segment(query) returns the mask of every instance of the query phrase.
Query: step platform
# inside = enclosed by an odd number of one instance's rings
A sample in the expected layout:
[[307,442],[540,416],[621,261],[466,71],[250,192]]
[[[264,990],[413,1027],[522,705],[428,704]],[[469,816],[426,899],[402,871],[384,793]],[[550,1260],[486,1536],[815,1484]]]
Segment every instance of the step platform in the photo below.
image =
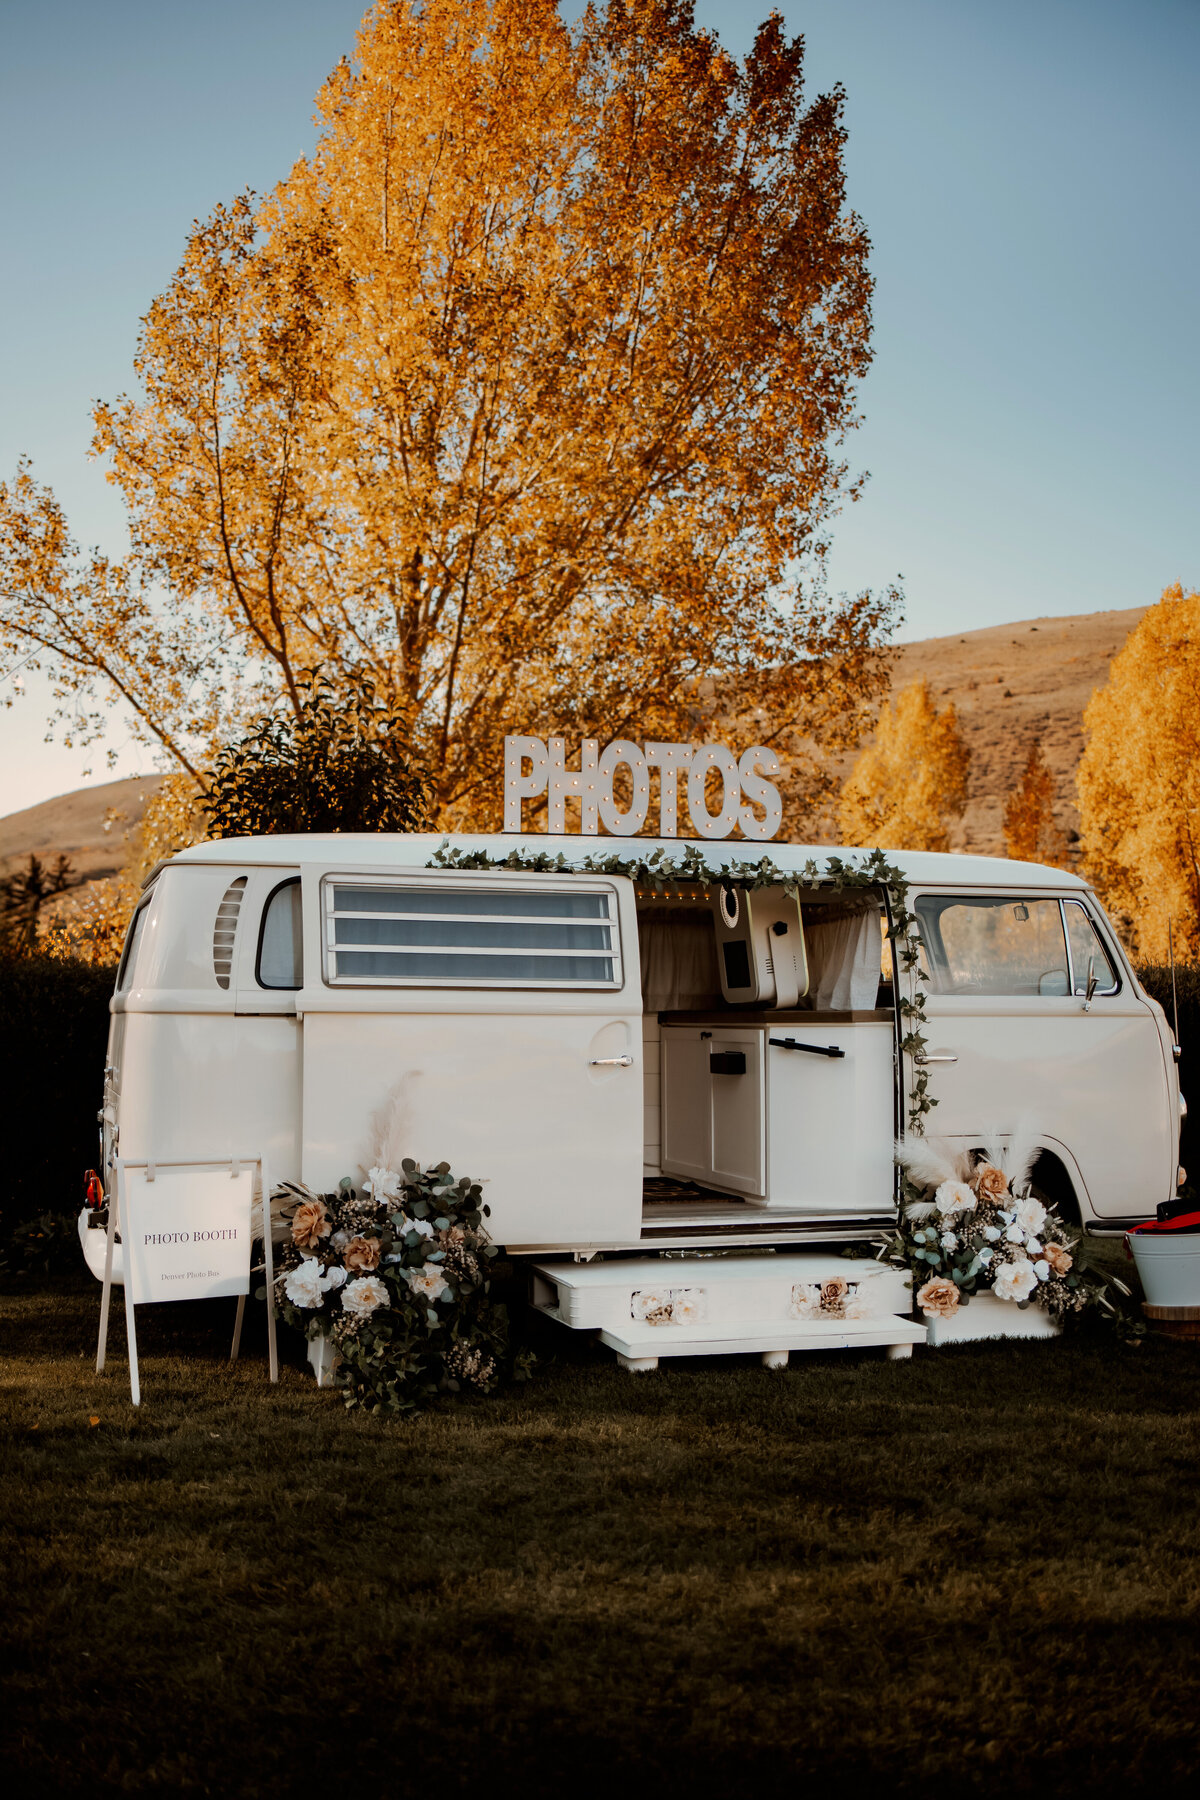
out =
[[533,1265],[533,1306],[571,1329],[595,1332],[628,1372],[652,1372],[662,1357],[758,1354],[765,1367],[785,1367],[792,1351],[885,1347],[890,1358],[911,1357],[912,1345],[926,1342],[926,1326],[901,1315],[912,1303],[904,1272],[868,1259],[849,1259],[821,1251],[790,1254],[633,1259],[583,1263],[545,1261]]

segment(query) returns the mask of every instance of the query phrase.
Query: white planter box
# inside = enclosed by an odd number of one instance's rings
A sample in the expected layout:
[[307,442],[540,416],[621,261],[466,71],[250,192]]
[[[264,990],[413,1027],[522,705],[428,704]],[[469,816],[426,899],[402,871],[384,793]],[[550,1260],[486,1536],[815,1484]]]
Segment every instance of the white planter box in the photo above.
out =
[[1061,1325],[1034,1303],[1021,1310],[1015,1303],[999,1299],[989,1291],[973,1297],[949,1319],[929,1318],[918,1310],[918,1314],[928,1327],[927,1343],[932,1346],[997,1338],[1051,1338],[1061,1334]]
[[1147,1302],[1156,1306],[1200,1306],[1200,1234],[1168,1233],[1130,1233],[1125,1240],[1132,1251]]
[[334,1386],[334,1377],[342,1359],[339,1351],[325,1338],[308,1339],[307,1348],[307,1357],[315,1376],[318,1387]]

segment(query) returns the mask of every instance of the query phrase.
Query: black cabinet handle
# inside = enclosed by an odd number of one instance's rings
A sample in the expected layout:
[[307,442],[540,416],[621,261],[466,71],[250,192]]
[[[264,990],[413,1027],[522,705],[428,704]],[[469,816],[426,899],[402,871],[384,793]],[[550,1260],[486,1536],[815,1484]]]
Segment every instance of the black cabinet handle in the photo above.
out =
[[744,1075],[748,1072],[745,1052],[730,1052],[710,1052],[709,1062],[711,1074]]
[[834,1046],[823,1047],[800,1042],[791,1038],[780,1039],[770,1038],[769,1043],[773,1046],[813,1054],[829,1058],[845,1058],[845,1050]]

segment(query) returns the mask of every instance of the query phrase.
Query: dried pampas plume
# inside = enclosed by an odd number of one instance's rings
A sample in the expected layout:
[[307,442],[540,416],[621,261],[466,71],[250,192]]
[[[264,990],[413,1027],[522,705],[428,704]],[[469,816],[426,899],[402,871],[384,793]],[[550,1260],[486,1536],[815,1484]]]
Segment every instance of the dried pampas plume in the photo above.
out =
[[945,1181],[966,1182],[971,1170],[970,1153],[944,1139],[933,1137],[915,1137],[905,1141],[897,1140],[894,1146],[894,1159],[915,1186],[935,1189]]
[[1032,1123],[1027,1120],[1018,1123],[1012,1131],[1008,1132],[992,1127],[981,1133],[986,1158],[1005,1173],[1010,1193],[1015,1193],[1027,1184],[1041,1149],[1040,1134]]
[[399,1173],[404,1156],[412,1156],[411,1141],[411,1109],[405,1091],[405,1078],[401,1078],[389,1092],[384,1104],[372,1115],[372,1165]]

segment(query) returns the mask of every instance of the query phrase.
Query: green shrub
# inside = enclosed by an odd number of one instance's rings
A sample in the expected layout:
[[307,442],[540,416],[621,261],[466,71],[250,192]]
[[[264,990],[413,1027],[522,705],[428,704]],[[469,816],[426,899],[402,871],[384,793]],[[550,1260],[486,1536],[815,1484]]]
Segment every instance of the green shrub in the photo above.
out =
[[16,1226],[7,1244],[0,1247],[0,1272],[7,1276],[52,1278],[78,1269],[80,1265],[79,1246],[76,1215],[68,1213],[46,1213]]
[[0,1086],[7,1116],[4,1186],[0,1194],[0,1238],[11,1240],[16,1229],[47,1215],[76,1213],[83,1200],[83,1170],[97,1165],[99,1154],[97,1114],[102,1101],[103,1077],[114,969],[77,962],[28,957],[0,959]]
[[401,832],[427,829],[430,822],[430,783],[427,769],[411,749],[406,712],[376,695],[369,682],[336,685],[324,675],[312,674],[302,679],[299,714],[281,710],[265,716],[245,738],[221,751],[210,779],[204,803],[211,837],[310,832]]

